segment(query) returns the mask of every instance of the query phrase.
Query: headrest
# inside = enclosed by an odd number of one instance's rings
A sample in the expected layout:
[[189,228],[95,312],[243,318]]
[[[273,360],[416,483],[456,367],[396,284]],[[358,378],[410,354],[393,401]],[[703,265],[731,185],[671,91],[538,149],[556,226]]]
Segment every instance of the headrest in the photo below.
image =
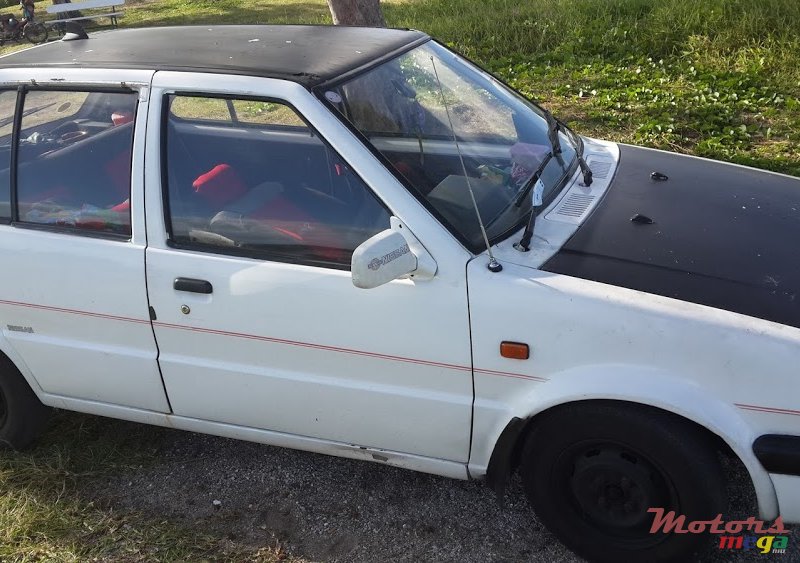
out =
[[220,208],[244,195],[247,191],[247,187],[233,168],[227,164],[219,164],[207,172],[201,175],[194,181],[192,185],[195,191],[206,203],[217,208]]
[[134,118],[134,114],[132,112],[124,110],[120,110],[118,111],[114,111],[111,116],[112,122],[114,126],[118,126],[127,123],[132,122]]

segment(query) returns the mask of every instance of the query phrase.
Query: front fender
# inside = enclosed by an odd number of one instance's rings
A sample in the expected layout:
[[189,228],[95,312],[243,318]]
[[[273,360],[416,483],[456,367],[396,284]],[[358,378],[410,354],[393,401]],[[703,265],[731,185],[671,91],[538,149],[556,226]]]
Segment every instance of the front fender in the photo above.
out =
[[644,404],[674,413],[705,428],[722,439],[739,458],[747,469],[754,485],[761,517],[767,520],[777,518],[779,511],[775,490],[769,475],[756,458],[751,445],[759,433],[746,423],[735,406],[722,401],[693,382],[670,373],[644,366],[610,364],[569,369],[553,375],[546,381],[529,385],[527,389],[514,395],[501,404],[496,401],[475,399],[475,437],[469,469],[472,476],[480,476],[488,472],[495,479],[497,470],[488,466],[505,459],[502,451],[496,448],[506,448],[510,438],[502,432],[508,427],[510,432],[520,431],[522,426],[513,419],[528,420],[553,407],[571,402],[597,399],[614,400]]

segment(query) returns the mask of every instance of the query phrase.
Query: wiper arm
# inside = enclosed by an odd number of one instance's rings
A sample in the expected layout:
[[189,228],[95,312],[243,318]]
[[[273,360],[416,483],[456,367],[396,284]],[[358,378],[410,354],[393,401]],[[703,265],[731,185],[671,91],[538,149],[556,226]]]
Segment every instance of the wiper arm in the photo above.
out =
[[556,127],[566,133],[575,147],[579,166],[582,172],[584,185],[588,187],[593,183],[593,174],[583,156],[584,147],[582,139],[573,131],[556,120]]
[[554,152],[550,151],[544,158],[536,170],[525,183],[513,200],[513,206],[520,207],[526,196],[539,180],[546,166],[554,156]]
[[551,146],[553,154],[560,154],[562,151],[558,134],[560,127],[558,120],[547,110],[543,109],[548,126],[548,136]]
[[[534,193],[534,200],[527,224],[520,242],[513,245],[515,249],[525,252],[529,250],[535,224],[536,208],[542,204],[541,195]],[[528,180],[515,199],[514,203],[518,208],[524,199],[535,185],[541,183],[541,175],[549,162],[554,156],[554,152],[549,152],[545,157],[537,169]],[[540,196],[537,199],[536,195]]]
[[[543,110],[548,124],[548,134],[552,149],[542,162],[536,171],[526,183],[513,202],[518,208],[533,186],[540,181],[540,177],[549,161],[556,155],[560,155],[561,151],[560,140],[558,134],[560,130],[565,132],[575,147],[579,166],[583,175],[584,186],[592,185],[592,172],[583,158],[583,142],[573,131],[563,125],[546,110]],[[534,201],[526,227],[519,242],[514,244],[514,248],[523,252],[529,251],[535,224],[536,208],[543,203]]]

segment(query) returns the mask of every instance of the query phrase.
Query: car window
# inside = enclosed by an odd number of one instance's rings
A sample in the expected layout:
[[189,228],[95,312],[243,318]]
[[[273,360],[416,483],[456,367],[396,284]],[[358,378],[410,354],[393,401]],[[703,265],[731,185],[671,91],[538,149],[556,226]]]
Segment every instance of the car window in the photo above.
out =
[[226,100],[221,98],[212,98],[189,96],[182,96],[172,99],[170,106],[170,113],[172,117],[180,119],[199,120],[228,121],[232,121],[231,111]]
[[[577,164],[575,147],[564,129],[558,134],[561,149],[554,158],[548,119],[542,110],[526,100],[478,67],[441,45],[430,41],[364,72],[347,78],[318,92],[340,117],[358,130],[375,151],[381,154],[389,167],[471,251],[482,252],[486,236],[490,241],[499,241],[528,224],[535,198],[524,195],[539,192],[542,202],[537,211],[546,207],[563,188]],[[533,182],[533,177],[541,166],[539,182]],[[475,206],[484,224],[479,224]]]
[[133,125],[138,97],[136,93],[33,90],[25,93],[19,142],[17,180],[17,199],[19,222],[70,228],[82,232],[130,235],[130,184]]
[[[267,259],[348,269],[353,250],[368,238],[389,227],[389,214],[365,184],[348,166],[302,119],[289,105],[270,101],[208,99],[194,96],[170,96],[167,101],[171,109],[167,116],[165,155],[168,221],[172,243],[214,252],[253,256]],[[219,107],[234,108],[227,119],[220,117]],[[219,120],[218,126],[207,127],[208,120]]]
[[16,90],[5,90],[0,92],[0,220],[9,220],[11,216],[10,213],[10,165],[13,118],[15,112],[16,94]]
[[235,99],[211,98],[191,96],[180,96],[173,99],[170,108],[171,115],[179,119],[214,121],[234,123],[302,127],[307,127],[302,119],[290,108],[283,104],[268,101]]
[[308,128],[302,120],[292,109],[285,105],[277,103],[261,101],[237,100],[233,100],[232,105],[234,109],[236,120],[243,123],[259,124],[266,125]]

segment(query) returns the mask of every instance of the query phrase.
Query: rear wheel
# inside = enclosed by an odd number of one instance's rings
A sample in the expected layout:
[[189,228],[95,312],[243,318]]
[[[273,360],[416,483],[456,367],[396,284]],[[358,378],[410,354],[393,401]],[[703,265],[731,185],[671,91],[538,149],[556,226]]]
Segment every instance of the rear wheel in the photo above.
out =
[[639,405],[609,401],[594,401],[568,405],[544,414],[532,430],[523,453],[522,476],[528,498],[542,521],[566,545],[590,561],[677,561],[685,559],[709,540],[708,534],[650,532],[654,517],[648,508],[659,508],[685,516],[686,522],[712,519],[725,510],[725,491],[721,468],[713,445],[689,423],[672,414]]
[[0,354],[0,448],[23,449],[31,445],[41,432],[48,420],[50,409],[41,403],[13,364],[6,358]]
[[36,22],[30,22],[23,28],[23,34],[28,41],[35,44],[41,43],[47,40],[48,34],[47,28],[44,24]]

